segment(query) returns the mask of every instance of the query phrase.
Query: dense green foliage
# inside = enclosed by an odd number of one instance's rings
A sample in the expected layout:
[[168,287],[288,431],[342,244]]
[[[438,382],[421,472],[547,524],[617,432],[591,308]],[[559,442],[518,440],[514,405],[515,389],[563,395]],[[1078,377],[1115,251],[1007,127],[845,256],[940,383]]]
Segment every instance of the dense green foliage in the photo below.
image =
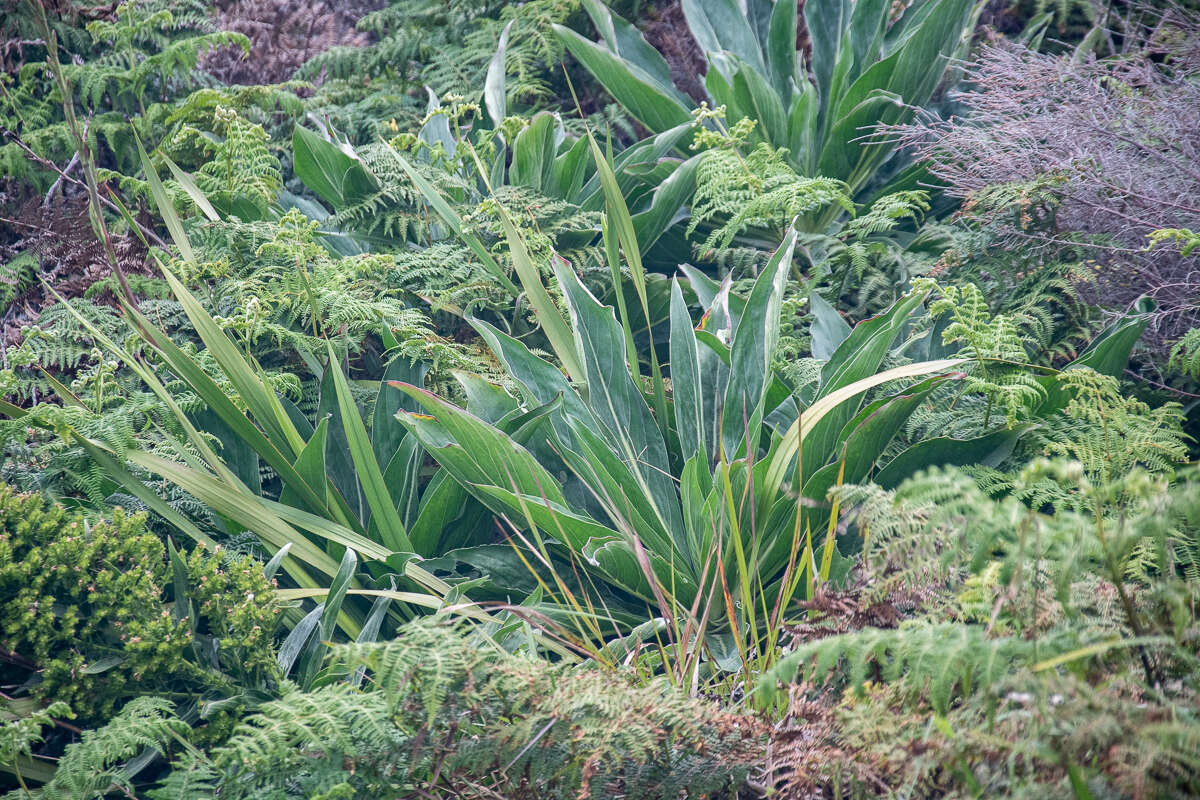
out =
[[[19,495],[6,488],[0,503],[3,531],[0,535],[0,579],[5,603],[0,608],[6,652],[23,655],[13,663],[13,682],[25,685],[31,697],[69,703],[75,718],[92,722],[106,718],[117,702],[135,694],[187,686],[201,694],[235,691],[241,681],[257,682],[275,674],[271,641],[280,611],[272,599],[272,589],[254,560],[193,551],[192,555],[170,554],[160,538],[146,530],[142,518],[115,510],[112,519],[90,523],[33,495]],[[194,648],[206,642],[211,652],[199,661]]]
[[[674,2],[407,0],[344,7],[130,0],[112,7],[27,0],[1,23],[0,348],[0,763],[17,798],[509,798],[1178,797],[1200,792],[1196,602],[1200,591],[1200,483],[1195,466],[1200,387],[1197,93],[1200,23],[1182,7],[919,0],[678,0]],[[257,29],[271,15],[313,22],[301,54]],[[229,85],[222,78],[253,74],[256,57],[279,84]]]

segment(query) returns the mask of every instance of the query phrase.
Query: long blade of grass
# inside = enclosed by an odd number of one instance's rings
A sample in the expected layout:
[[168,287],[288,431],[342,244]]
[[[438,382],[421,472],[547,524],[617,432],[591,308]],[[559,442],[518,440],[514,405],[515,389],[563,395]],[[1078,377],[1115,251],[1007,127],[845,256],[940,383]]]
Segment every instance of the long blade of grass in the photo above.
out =
[[[380,598],[398,601],[436,610],[444,605],[443,601],[437,596],[423,593],[392,590],[348,589],[346,595]],[[285,601],[308,599],[323,599],[330,593],[330,589],[325,586],[315,588],[292,588],[278,589],[275,593],[278,598]]]
[[[215,476],[149,453],[133,451],[128,454],[130,461],[183,488],[218,513],[253,531],[270,547],[278,548],[292,542],[287,561],[293,558],[309,564],[329,576],[336,574],[337,564],[321,549],[268,509],[260,499],[246,491],[233,488]],[[338,541],[349,548],[354,545],[354,541]]]
[[[653,337],[653,322],[649,311],[645,273],[635,227],[612,165],[611,146],[608,154],[602,151],[589,129],[587,133],[589,144],[605,196],[607,224],[613,228],[629,269],[631,279],[641,306],[649,338],[649,352],[656,414],[660,427],[665,430],[668,424],[666,412],[665,386]],[[631,339],[629,319],[623,315],[622,321]],[[619,277],[619,265],[610,265],[610,269]],[[619,297],[621,287],[618,283],[613,286]],[[634,369],[632,373],[640,378],[640,370]]]
[[[337,565],[325,552],[303,536],[267,508],[264,501],[238,484],[238,488],[232,488],[215,476],[148,453],[134,451],[129,454],[129,460],[183,488],[217,513],[254,532],[268,547],[279,548],[292,544],[282,564],[286,572],[300,587],[315,588],[320,584],[310,575],[307,567],[311,567],[328,576],[336,575]],[[360,623],[347,613],[342,611],[338,618],[339,625],[353,638],[360,629]],[[360,537],[355,535],[347,538],[349,543],[339,542],[350,548]]]
[[166,164],[177,181],[204,215],[211,221],[215,222],[220,220],[220,216],[211,204],[207,197],[199,187],[191,175],[179,167],[164,153],[160,152],[160,156]]
[[305,443],[284,411],[275,396],[225,333],[199,302],[169,270],[163,269],[163,275],[203,342],[258,422],[278,445],[291,448],[290,460],[294,460],[301,452]]
[[323,659],[322,644],[331,639],[336,626],[347,591],[353,579],[357,563],[357,556],[353,549],[346,548],[337,572],[332,581],[324,603],[317,631],[318,637],[306,651],[302,657],[298,672],[300,686],[310,688],[320,669]]
[[195,255],[181,222],[151,161],[135,129],[134,137],[143,169],[147,179],[151,196],[161,215],[171,237],[185,261],[195,261]]
[[1104,653],[1112,649],[1120,649],[1162,644],[1171,642],[1170,637],[1154,636],[1143,636],[1124,639],[1114,638],[1076,649],[1049,659],[1036,663],[1031,667],[1034,672],[1042,672],[1084,658]]
[[[831,568],[833,555],[836,548],[836,533],[840,507],[840,496],[835,496],[832,505],[820,567],[820,582],[823,584],[827,582]],[[843,485],[845,465],[845,457],[843,456],[835,486],[839,487]]]
[[93,460],[130,493],[152,510],[196,542],[209,548],[210,552],[216,550],[216,542],[147,487],[142,481],[138,479],[115,457],[98,444],[88,439],[73,429],[72,434]]
[[403,552],[412,552],[412,545],[388,490],[368,435],[331,342],[326,341],[329,363],[327,369],[331,370],[339,407],[353,462],[373,519],[377,521],[380,533],[386,545],[394,551]]
[[606,215],[602,220],[602,239],[607,260],[609,264],[613,293],[625,338],[627,359],[630,373],[635,379],[638,386],[642,386],[642,377],[640,369],[640,362],[635,345],[627,306],[624,295],[620,266],[619,244]]
[[[126,308],[127,312],[132,315],[142,336],[154,347],[170,367],[232,431],[251,447],[280,477],[285,485],[301,495],[311,507],[324,509],[333,518],[347,523],[347,516],[336,507],[326,504],[324,500],[296,470],[293,462],[277,447],[275,442],[265,436],[226,395],[210,376],[206,373],[164,333],[155,327],[135,310]],[[213,463],[206,455],[206,460],[213,469],[221,473],[223,464]]]
[[[266,388],[217,324],[174,275],[163,266],[162,272],[197,332],[259,422],[277,442],[291,446],[290,460],[299,455],[304,443],[274,395]],[[178,216],[144,148],[138,139],[137,145],[153,198],[173,240],[185,261],[195,261],[195,255]]]
[[520,290],[510,279],[481,241],[471,233],[465,230],[461,219],[437,189],[426,179],[397,151],[389,143],[384,143],[402,169],[447,226],[455,235],[462,240],[481,262],[487,271],[500,282],[501,286],[515,295]]
[[803,411],[785,434],[768,468],[765,489],[772,492],[777,491],[781,486],[793,459],[798,452],[803,439],[823,417],[843,403],[872,388],[894,380],[950,371],[969,360],[960,358],[920,362],[890,369],[856,381],[828,394]]
[[[559,313],[557,307],[543,284],[540,271],[530,255],[518,230],[507,209],[497,200],[495,204],[506,236],[514,266],[523,289],[534,309],[543,330],[552,347],[566,371],[573,378],[583,380],[584,373],[571,331]],[[474,149],[469,148],[481,175],[487,182],[486,173]]]
[[116,344],[87,319],[82,315],[46,282],[46,289],[71,313],[97,344],[115,355],[138,377],[144,382],[174,416],[197,451],[222,478],[234,485],[240,482],[212,449],[208,440],[199,433],[156,375],[131,353]]

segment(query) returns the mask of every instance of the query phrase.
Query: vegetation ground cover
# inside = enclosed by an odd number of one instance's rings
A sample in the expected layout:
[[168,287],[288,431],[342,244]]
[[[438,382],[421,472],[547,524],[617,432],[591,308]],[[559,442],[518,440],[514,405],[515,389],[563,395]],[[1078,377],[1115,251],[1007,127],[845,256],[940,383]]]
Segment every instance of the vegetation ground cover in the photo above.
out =
[[1196,469],[1200,382],[1200,15],[1190,4],[932,0],[428,1],[339,3],[20,0],[2,22],[0,96],[0,474],[0,758],[6,798],[714,798],[1182,797],[1200,795],[1200,473]]

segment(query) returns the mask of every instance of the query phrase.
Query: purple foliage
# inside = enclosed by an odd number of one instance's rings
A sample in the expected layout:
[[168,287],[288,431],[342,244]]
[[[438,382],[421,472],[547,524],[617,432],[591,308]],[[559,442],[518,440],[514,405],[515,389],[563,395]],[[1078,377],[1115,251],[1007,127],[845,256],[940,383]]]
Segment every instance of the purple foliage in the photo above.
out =
[[1080,296],[1114,311],[1121,311],[1146,294],[1159,304],[1147,341],[1159,353],[1184,331],[1200,323],[1200,252],[1187,257],[1169,243],[1149,249],[1147,234],[1160,228],[1200,230],[1200,24],[1175,13],[1145,31],[1118,56],[1100,59],[1040,54],[1013,43],[987,45],[965,71],[969,88],[956,96],[964,113],[945,119],[928,118],[890,131],[964,202],[964,214],[991,228],[1001,246],[1042,248],[1062,254],[1064,246],[1082,254],[1092,274],[1080,282]]

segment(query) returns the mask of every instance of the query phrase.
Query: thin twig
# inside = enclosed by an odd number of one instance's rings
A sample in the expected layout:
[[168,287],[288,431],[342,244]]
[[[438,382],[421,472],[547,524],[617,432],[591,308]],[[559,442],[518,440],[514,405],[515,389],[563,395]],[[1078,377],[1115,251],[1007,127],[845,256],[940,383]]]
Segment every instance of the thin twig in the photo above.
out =
[[58,177],[47,192],[43,200],[43,206],[49,206],[53,198],[62,186],[64,181],[74,167],[78,165],[79,161],[78,151],[73,154],[67,166],[59,173]]
[[[26,156],[40,165],[57,173],[60,179],[82,188],[87,189],[86,183],[70,176],[66,172],[51,161],[39,155],[28,146],[15,132],[8,130],[3,130],[3,136],[9,139],[25,152]],[[167,243],[151,229],[134,219],[134,223],[148,240],[165,250],[169,249]],[[119,207],[103,195],[97,194],[98,200],[114,213],[120,213]]]
[[40,28],[47,45],[47,62],[60,91],[66,124],[74,139],[86,180],[91,215],[112,269],[118,280],[123,294],[132,307],[136,309],[138,304],[118,259],[101,207],[102,198],[99,193],[96,168],[83,131],[75,114],[73,90],[59,60],[57,35],[49,26],[44,0],[34,2],[35,22]]
[[1145,382],[1161,390],[1170,392],[1177,395],[1190,398],[1200,399],[1200,394],[1192,393],[1173,387],[1155,380],[1127,368],[1123,371],[1132,378],[1138,380]]

